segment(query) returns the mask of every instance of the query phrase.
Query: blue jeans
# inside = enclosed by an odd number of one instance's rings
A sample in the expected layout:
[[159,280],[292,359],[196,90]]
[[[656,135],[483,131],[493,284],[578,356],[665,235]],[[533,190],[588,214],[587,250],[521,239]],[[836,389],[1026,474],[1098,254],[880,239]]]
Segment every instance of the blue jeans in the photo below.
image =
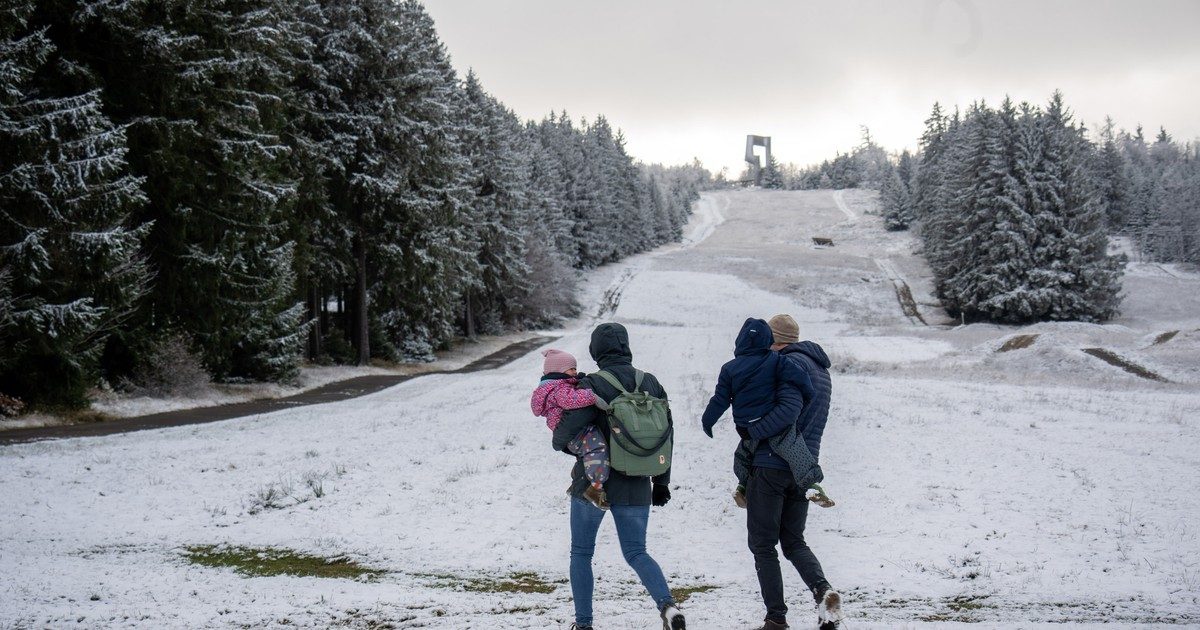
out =
[[[570,517],[571,536],[570,579],[575,608],[576,624],[583,626],[591,625],[593,621],[592,603],[594,582],[591,564],[598,530],[606,512],[581,499],[573,498],[571,502]],[[646,552],[646,535],[650,510],[650,506],[611,505],[611,509],[624,558],[636,573],[659,609],[674,602],[659,564]]]

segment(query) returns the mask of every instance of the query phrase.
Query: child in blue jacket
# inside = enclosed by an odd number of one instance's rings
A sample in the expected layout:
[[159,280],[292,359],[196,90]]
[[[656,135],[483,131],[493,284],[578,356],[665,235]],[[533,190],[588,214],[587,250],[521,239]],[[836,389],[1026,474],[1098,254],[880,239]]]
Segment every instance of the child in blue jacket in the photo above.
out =
[[813,397],[814,389],[807,372],[770,349],[774,338],[767,321],[748,317],[738,335],[735,344],[735,358],[722,366],[714,395],[710,400],[702,418],[703,430],[711,438],[713,426],[732,404],[735,427],[743,440],[735,454],[734,471],[739,483],[733,497],[740,507],[745,507],[744,492],[752,460],[759,451],[770,450],[787,463],[800,488],[805,488],[807,498],[825,507],[834,505],[818,484],[823,478],[823,473],[794,423],[805,403]]

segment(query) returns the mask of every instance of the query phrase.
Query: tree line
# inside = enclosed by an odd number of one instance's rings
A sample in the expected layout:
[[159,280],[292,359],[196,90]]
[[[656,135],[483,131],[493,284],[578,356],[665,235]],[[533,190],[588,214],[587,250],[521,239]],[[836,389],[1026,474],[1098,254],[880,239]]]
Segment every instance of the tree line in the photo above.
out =
[[95,383],[134,383],[163,345],[179,339],[213,377],[225,381],[289,380],[302,359],[364,364],[372,358],[422,360],[457,336],[551,324],[579,311],[574,298],[578,272],[677,239],[708,174],[698,163],[676,167],[640,165],[626,152],[624,137],[602,117],[581,124],[562,112],[526,123],[485,90],[476,75],[458,76],[427,12],[416,0],[147,0],[115,3],[92,0],[0,0],[0,270],[0,392],[40,405],[82,406]]

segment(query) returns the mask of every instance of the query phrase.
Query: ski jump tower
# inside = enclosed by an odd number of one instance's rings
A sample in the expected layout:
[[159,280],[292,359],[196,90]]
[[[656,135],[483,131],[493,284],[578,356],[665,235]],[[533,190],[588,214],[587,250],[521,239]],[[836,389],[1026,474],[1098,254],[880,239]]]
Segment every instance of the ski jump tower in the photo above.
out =
[[[745,180],[745,183],[752,183],[756,185],[761,185],[762,173],[762,169],[765,164],[770,162],[771,156],[771,138],[768,136],[748,135],[746,141],[745,160],[748,164],[749,179]],[[760,157],[754,153],[754,148],[760,146],[765,149],[764,161],[760,162]]]

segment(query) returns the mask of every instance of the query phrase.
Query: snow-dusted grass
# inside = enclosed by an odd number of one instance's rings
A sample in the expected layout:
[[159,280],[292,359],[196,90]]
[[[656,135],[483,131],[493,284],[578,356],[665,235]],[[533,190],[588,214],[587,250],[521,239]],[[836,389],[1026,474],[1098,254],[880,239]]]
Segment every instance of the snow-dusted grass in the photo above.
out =
[[[847,221],[826,190],[806,193],[725,193],[712,199],[725,222],[698,246],[670,248],[598,271],[585,289],[593,304],[555,346],[577,354],[585,371],[591,317],[607,289],[622,284],[613,318],[629,326],[636,364],[657,374],[670,394],[678,429],[672,503],[652,512],[649,547],[686,601],[690,628],[747,628],[762,615],[741,512],[729,498],[734,435],[728,419],[718,425],[716,441],[702,435],[698,419],[743,318],[789,311],[801,322],[803,334],[825,344],[835,361],[834,404],[822,451],[827,490],[839,506],[812,510],[807,537],[834,583],[846,593],[847,628],[946,627],[1028,627],[1049,622],[1199,624],[1200,496],[1193,486],[1200,459],[1200,394],[1194,380],[1162,385],[1139,379],[1080,353],[1077,341],[1098,342],[1138,360],[1180,362],[1198,341],[1184,334],[1153,347],[1157,325],[925,328],[906,319],[874,259],[884,236],[867,211],[832,249],[812,250],[806,235]],[[0,447],[0,626],[204,627],[253,626],[328,627],[566,628],[571,621],[566,488],[571,459],[551,451],[545,425],[528,413],[528,397],[541,370],[536,352],[492,372],[426,376],[362,398],[217,423],[113,436]],[[597,546],[597,626],[607,630],[654,628],[656,612],[622,559],[612,525],[603,526]],[[244,577],[236,568],[196,565],[195,549],[230,549],[349,561],[380,572],[369,580],[293,576]],[[793,627],[804,627],[807,600],[797,575],[787,571]],[[1029,347],[997,354],[1005,339],[1030,329],[1041,336]],[[912,283],[922,267],[902,251],[887,252]],[[816,287],[843,300],[820,301],[793,287]]]

